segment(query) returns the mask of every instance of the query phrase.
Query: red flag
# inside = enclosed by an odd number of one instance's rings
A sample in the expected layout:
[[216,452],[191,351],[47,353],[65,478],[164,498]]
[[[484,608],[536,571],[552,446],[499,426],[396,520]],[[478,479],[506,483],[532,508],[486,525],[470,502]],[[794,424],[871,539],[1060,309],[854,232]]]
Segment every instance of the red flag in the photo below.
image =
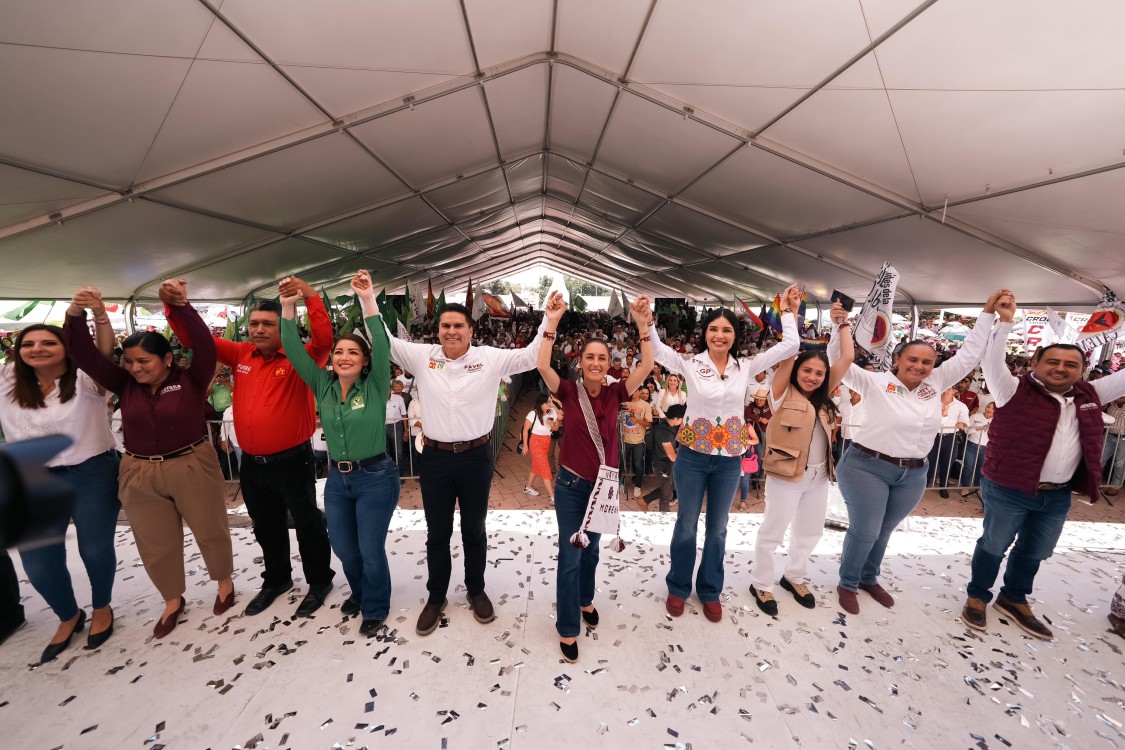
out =
[[741,317],[745,317],[753,323],[760,329],[764,330],[765,326],[760,318],[749,309],[745,302],[735,296],[735,299],[741,311],[735,310]]
[[474,300],[473,293],[473,288],[471,280],[471,277],[469,277],[468,284],[468,288],[466,296],[465,307],[472,312]]
[[428,278],[427,287],[426,312],[426,318],[432,318],[434,315],[434,309],[435,301],[432,289],[432,281]]

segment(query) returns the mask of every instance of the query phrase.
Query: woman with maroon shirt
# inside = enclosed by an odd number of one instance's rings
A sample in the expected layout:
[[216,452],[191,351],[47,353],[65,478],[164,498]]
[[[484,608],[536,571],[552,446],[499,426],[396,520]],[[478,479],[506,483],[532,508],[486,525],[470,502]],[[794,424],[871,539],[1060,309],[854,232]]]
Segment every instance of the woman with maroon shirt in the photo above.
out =
[[[171,633],[186,605],[183,542],[183,523],[187,521],[212,579],[219,583],[213,613],[222,614],[234,605],[233,556],[225,504],[225,489],[216,451],[208,440],[204,412],[207,389],[216,365],[215,345],[205,322],[189,304],[170,306],[169,316],[191,333],[195,346],[192,362],[186,370],[174,364],[169,341],[153,332],[132,334],[122,342],[122,366],[115,365],[99,354],[87,330],[85,309],[78,296],[68,309],[64,330],[65,343],[75,363],[100,385],[119,396],[125,447],[119,473],[119,495],[131,525],[144,566],[166,605],[153,630],[158,639]],[[183,280],[164,281],[186,300]]]
[[558,461],[559,468],[555,486],[555,510],[559,528],[559,551],[557,571],[557,610],[556,625],[563,657],[567,662],[576,662],[578,655],[577,639],[583,621],[590,629],[598,627],[599,615],[593,605],[596,567],[598,563],[600,534],[586,531],[590,544],[583,548],[574,547],[570,541],[572,535],[580,530],[599,469],[599,457],[589,429],[582,415],[579,388],[585,388],[603,442],[606,465],[616,467],[618,463],[618,409],[643,382],[654,363],[653,350],[647,332],[652,316],[646,297],[638,297],[630,306],[641,333],[642,362],[628,378],[604,385],[610,364],[609,345],[602,339],[587,339],[579,355],[580,381],[561,380],[549,363],[556,328],[566,308],[560,293],[553,292],[544,310],[547,321],[537,363],[537,367],[547,387],[558,396],[565,412],[572,415],[571,424],[563,433]]

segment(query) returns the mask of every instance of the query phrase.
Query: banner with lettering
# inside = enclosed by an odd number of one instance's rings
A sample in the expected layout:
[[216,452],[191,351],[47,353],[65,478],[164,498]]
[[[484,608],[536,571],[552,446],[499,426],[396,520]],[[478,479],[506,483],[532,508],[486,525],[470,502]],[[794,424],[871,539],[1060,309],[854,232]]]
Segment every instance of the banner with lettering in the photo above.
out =
[[862,310],[853,326],[856,344],[876,357],[873,363],[879,372],[889,369],[891,362],[891,348],[894,340],[892,322],[892,309],[899,276],[897,270],[888,264],[884,263],[864,304]]
[[1049,311],[1045,310],[1036,310],[1034,311],[1025,311],[1024,320],[1024,348],[1027,355],[1033,355],[1036,350],[1052,343],[1056,340],[1056,335],[1051,323]]
[[1106,344],[1112,345],[1116,340],[1125,321],[1125,303],[1119,300],[1113,292],[1107,290],[1096,308],[1085,325],[1080,329],[1077,344],[1084,352],[1089,352],[1101,345]]

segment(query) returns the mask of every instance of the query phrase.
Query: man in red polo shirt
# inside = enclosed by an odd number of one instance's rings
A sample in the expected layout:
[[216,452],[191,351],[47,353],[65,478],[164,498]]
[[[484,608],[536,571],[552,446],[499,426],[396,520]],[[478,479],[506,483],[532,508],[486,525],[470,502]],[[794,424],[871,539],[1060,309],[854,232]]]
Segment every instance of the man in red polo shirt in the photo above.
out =
[[[287,512],[292,515],[308,591],[296,612],[297,617],[310,617],[323,603],[333,586],[329,542],[323,516],[315,501],[315,463],[310,443],[316,419],[314,398],[281,349],[279,327],[280,305],[273,301],[259,301],[250,309],[248,321],[249,342],[236,342],[215,338],[218,361],[233,370],[233,420],[243,454],[240,470],[242,492],[256,538],[263,551],[264,570],[262,588],[246,607],[246,615],[258,615],[293,587]],[[282,283],[281,294],[295,287],[305,299],[312,337],[305,350],[321,368],[326,364],[333,342],[331,321],[318,293],[307,283],[291,277]],[[172,328],[185,347],[191,347],[190,335],[177,327],[171,317]],[[160,294],[165,304],[176,304],[180,301],[166,298],[163,287]]]

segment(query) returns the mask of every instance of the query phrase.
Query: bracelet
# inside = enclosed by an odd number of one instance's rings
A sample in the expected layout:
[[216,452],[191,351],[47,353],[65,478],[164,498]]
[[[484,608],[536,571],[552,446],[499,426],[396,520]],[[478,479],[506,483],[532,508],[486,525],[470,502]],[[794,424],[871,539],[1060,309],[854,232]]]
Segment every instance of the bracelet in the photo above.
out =
[[845,321],[837,325],[838,328],[850,327],[851,323],[849,321]]
[[93,321],[97,324],[107,324],[111,321],[107,315],[102,317],[95,317]]
[[639,341],[643,342],[646,342],[651,341],[651,336],[647,336],[640,337]]
[[556,332],[550,332],[544,331],[543,338],[547,340],[552,340],[556,339]]

